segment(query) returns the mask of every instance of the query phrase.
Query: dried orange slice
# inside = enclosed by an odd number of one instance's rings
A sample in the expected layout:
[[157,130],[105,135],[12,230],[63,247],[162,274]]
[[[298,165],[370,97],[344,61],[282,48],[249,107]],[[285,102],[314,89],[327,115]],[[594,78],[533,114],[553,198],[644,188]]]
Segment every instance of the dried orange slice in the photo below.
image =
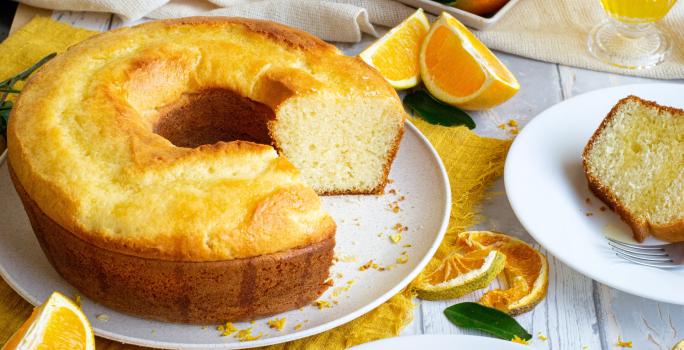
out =
[[513,75],[486,46],[479,41],[467,28],[456,19],[447,13],[443,13],[433,25],[423,41],[420,56],[421,77],[428,90],[441,101],[466,109],[476,110],[492,108],[510,99],[521,87]]
[[420,278],[420,282],[416,284],[416,290],[420,298],[428,300],[440,300],[457,298],[487,286],[503,270],[506,259],[505,255],[496,251],[479,250],[470,252],[456,251],[444,259],[437,268]]
[[359,55],[362,60],[379,71],[382,76],[396,89],[405,89],[416,86],[420,80],[420,68],[418,60],[421,44],[430,27],[429,22],[422,9],[418,9],[417,11],[370,46]]
[[521,314],[530,310],[540,302],[546,295],[548,284],[548,263],[545,256],[535,249],[519,239],[504,234],[487,231],[471,231],[461,233],[458,238],[458,247],[466,246],[476,251],[483,250],[488,251],[493,250],[506,254],[506,262],[503,274],[508,285],[508,289],[503,290],[499,289],[487,292],[479,302],[484,305],[495,308],[513,315]]
[[86,317],[76,304],[58,292],[54,292],[44,304],[34,309],[32,314],[19,329],[10,338],[2,350],[27,350],[40,349],[63,350],[95,350],[95,343],[92,328]]

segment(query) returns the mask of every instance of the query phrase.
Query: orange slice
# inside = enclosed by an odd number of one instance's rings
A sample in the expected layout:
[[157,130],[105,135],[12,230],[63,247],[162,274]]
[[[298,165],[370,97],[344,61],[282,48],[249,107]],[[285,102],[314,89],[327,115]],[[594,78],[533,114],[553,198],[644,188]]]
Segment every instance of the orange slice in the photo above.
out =
[[506,255],[506,262],[503,273],[509,288],[504,290],[498,289],[487,292],[480,300],[481,304],[498,309],[513,315],[521,314],[530,310],[540,302],[546,295],[548,284],[548,264],[545,256],[535,249],[519,239],[504,234],[487,231],[471,231],[461,233],[458,238],[458,247],[469,247],[475,251],[484,250],[492,250],[500,252]]
[[510,99],[521,87],[513,75],[486,46],[481,43],[463,24],[447,13],[442,13],[438,20],[433,24],[422,45],[420,56],[421,77],[428,90],[441,101],[466,109],[477,110],[492,108]]
[[63,350],[95,350],[95,344],[93,331],[86,317],[76,304],[58,292],[54,292],[44,304],[34,309],[33,313],[17,331],[10,338],[2,350],[29,350],[40,349]]
[[415,286],[419,298],[429,300],[440,300],[457,298],[487,286],[499,275],[504,268],[506,258],[504,254],[491,250],[477,250],[468,252],[456,251],[442,261],[438,267],[426,275],[421,275],[420,282]]
[[362,60],[379,71],[382,76],[396,89],[405,89],[416,86],[420,80],[420,74],[419,57],[421,44],[430,27],[429,22],[422,9],[418,9],[417,11],[370,46],[359,55]]

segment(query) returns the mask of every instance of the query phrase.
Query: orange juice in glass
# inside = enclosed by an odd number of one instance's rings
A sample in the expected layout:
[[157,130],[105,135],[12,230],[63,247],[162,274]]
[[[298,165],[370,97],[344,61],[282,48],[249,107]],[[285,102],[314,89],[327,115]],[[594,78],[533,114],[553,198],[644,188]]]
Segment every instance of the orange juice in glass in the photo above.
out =
[[608,18],[594,28],[590,35],[588,43],[590,52],[596,57],[610,64],[625,68],[639,69],[651,67],[661,62],[665,59],[671,48],[667,35],[658,29],[655,23],[665,17],[677,0],[599,0]]

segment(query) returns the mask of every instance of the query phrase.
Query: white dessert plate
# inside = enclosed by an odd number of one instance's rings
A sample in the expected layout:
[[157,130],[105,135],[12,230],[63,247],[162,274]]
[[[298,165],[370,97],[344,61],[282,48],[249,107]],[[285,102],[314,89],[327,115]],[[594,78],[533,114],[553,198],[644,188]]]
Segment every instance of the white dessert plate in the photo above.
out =
[[[83,309],[91,322],[97,335],[121,342],[157,348],[210,349],[229,349],[261,346],[285,342],[319,333],[353,320],[381,304],[397,293],[415,277],[429,261],[442,239],[448,223],[451,205],[449,181],[444,167],[432,146],[414,126],[407,122],[406,131],[390,173],[393,182],[388,185],[384,195],[323,197],[323,203],[338,225],[335,252],[338,260],[330,270],[335,284],[318,300],[328,301],[331,307],[322,309],[310,306],[251,322],[241,322],[233,324],[239,329],[252,328],[253,336],[263,332],[263,337],[253,341],[241,342],[233,336],[222,337],[214,325],[186,325],[152,321],[120,313],[98,304],[86,298],[82,299]],[[41,303],[55,290],[71,297],[78,292],[61,278],[50,265],[40,248],[18,197],[13,187],[5,163],[0,170],[0,273],[7,283],[23,297],[34,305]],[[268,328],[267,321],[276,318],[286,318],[285,328],[280,331]],[[363,271],[358,268],[371,260],[381,266],[394,268],[383,271],[372,267]],[[407,227],[398,243],[393,243],[388,236],[397,229]],[[397,212],[390,207],[397,205],[401,209]]]
[[[602,202],[590,192],[582,167],[582,152],[590,137],[613,106],[621,99],[631,94],[669,106],[684,108],[684,84],[642,84],[621,86],[594,91],[571,98],[548,109],[533,119],[520,133],[510,149],[505,166],[505,184],[507,196],[516,215],[528,232],[553,255],[577,271],[599,282],[631,294],[663,302],[684,305],[684,268],[668,270],[645,267],[631,263],[617,256],[611,251],[605,236],[611,237],[636,244],[628,226]],[[643,244],[654,244],[663,242],[649,237]]]
[[360,345],[349,350],[405,350],[428,349],[439,349],[488,350],[529,350],[531,347],[507,341],[491,338],[476,336],[454,335],[419,335],[412,336],[389,338]]

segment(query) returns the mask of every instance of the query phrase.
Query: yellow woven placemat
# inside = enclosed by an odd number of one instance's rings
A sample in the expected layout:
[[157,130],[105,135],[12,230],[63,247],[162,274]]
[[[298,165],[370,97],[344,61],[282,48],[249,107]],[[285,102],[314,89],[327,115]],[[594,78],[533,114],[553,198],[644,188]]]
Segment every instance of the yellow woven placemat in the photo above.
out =
[[[476,206],[483,198],[487,186],[502,173],[505,156],[510,145],[510,141],[480,137],[463,127],[454,128],[432,125],[418,119],[411,120],[430,141],[438,152],[444,163],[451,182],[453,203],[450,222],[445,240],[436,255],[442,256],[453,236],[476,222]],[[403,291],[372,311],[351,322],[326,332],[299,340],[265,348],[286,350],[303,349],[316,349],[337,350],[374,340],[398,335],[402,328],[413,320],[414,294],[410,286]],[[96,33],[80,29],[42,17],[37,17],[0,44],[0,81],[24,69],[51,52],[61,52],[71,45]],[[29,316],[32,306],[15,293],[4,281],[0,280],[0,344],[4,344],[9,337]],[[135,346],[124,345],[104,339],[97,338],[97,349],[143,349]]]

